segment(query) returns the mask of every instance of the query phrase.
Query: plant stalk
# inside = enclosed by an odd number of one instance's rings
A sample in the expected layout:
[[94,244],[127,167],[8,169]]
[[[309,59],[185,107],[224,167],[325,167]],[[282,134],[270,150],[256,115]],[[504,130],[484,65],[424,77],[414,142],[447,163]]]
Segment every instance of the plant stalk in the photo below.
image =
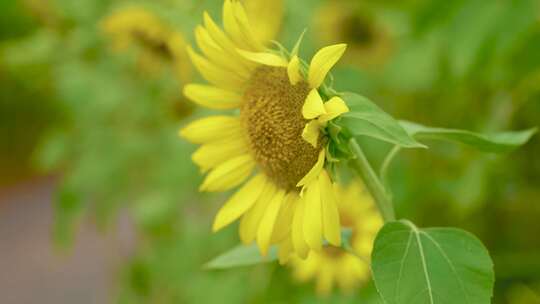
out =
[[361,148],[355,139],[353,137],[349,143],[350,150],[355,154],[356,158],[352,160],[352,168],[360,175],[374,199],[385,222],[394,221],[395,217],[394,206],[379,178],[371,166]]

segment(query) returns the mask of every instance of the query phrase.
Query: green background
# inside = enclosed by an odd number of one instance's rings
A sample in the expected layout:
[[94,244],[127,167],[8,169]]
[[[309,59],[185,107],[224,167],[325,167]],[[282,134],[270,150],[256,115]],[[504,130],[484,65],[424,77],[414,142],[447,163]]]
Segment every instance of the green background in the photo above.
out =
[[[238,243],[235,224],[216,235],[210,232],[211,219],[227,195],[208,195],[195,192],[202,177],[189,159],[195,147],[177,138],[177,129],[205,112],[194,108],[181,96],[181,89],[170,68],[152,76],[140,71],[137,62],[140,47],[119,54],[111,51],[111,40],[100,31],[99,22],[116,9],[138,3],[193,41],[193,29],[206,9],[219,20],[221,1],[174,0],[142,1],[72,0],[27,1],[3,0],[0,4],[0,182],[7,186],[41,174],[57,174],[54,226],[50,228],[56,245],[66,251],[77,240],[78,222],[90,218],[104,236],[113,232],[121,214],[128,214],[136,238],[132,252],[123,260],[109,287],[110,298],[113,303],[313,303],[317,298],[311,285],[294,282],[288,269],[273,264],[222,271],[204,271],[202,264]],[[321,45],[342,42],[349,44],[349,54],[333,72],[335,88],[364,94],[394,117],[428,125],[488,132],[536,127],[540,121],[540,3],[536,0],[491,1],[477,0],[336,1],[348,7],[339,26],[325,25],[327,1],[285,0],[285,15],[278,40],[290,49],[304,28],[308,28],[300,54],[308,60]],[[540,298],[540,141],[535,136],[527,145],[507,155],[483,154],[466,147],[448,143],[433,142],[428,150],[414,149],[401,152],[391,167],[388,176],[399,218],[408,218],[421,227],[456,226],[476,234],[489,250],[495,265],[496,281],[494,303],[529,304]],[[337,303],[379,303],[371,282],[352,296],[337,293],[319,301]],[[379,165],[390,146],[366,138],[362,141],[373,164]],[[321,24],[336,40],[327,42],[320,31]],[[366,66],[369,55],[379,59]],[[384,52],[374,46],[381,42]]]

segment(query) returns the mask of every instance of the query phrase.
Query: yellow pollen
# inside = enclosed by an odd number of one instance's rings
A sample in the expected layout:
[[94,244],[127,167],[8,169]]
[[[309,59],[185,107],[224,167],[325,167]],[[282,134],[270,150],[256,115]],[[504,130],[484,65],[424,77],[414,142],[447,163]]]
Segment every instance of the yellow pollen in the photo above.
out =
[[294,85],[290,84],[286,68],[280,67],[261,66],[254,71],[244,95],[244,104],[241,110],[241,117],[247,131],[251,149],[260,168],[274,183],[283,189],[290,190],[296,188],[296,184],[303,178],[316,163],[321,146],[314,148],[300,136],[307,121],[303,117],[301,111],[305,99],[309,92],[309,86],[304,80]]

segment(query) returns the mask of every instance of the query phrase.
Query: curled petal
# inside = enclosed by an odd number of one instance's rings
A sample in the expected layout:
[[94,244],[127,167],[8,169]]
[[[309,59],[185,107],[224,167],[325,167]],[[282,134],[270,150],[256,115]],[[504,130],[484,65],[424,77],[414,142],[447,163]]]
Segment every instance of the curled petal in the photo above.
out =
[[322,114],[318,119],[319,122],[322,123],[329,121],[341,115],[341,114],[349,112],[349,109],[346,104],[342,98],[335,96],[337,97],[332,97],[330,100],[325,103],[324,102],[325,111],[326,109],[326,114]]
[[295,85],[302,80],[302,77],[300,71],[300,61],[297,55],[294,55],[291,59],[287,66],[287,70],[290,83],[293,85]]
[[312,89],[309,93],[306,99],[302,108],[302,114],[305,119],[312,119],[316,118],[321,115],[326,113],[322,99],[316,89]]
[[346,44],[337,44],[329,46],[323,48],[316,53],[312,59],[310,64],[308,77],[308,81],[311,88],[317,88],[323,83],[325,78],[327,74],[330,70],[341,57],[345,51],[346,48]]
[[312,145],[313,147],[317,147],[317,145],[319,134],[319,128],[320,124],[317,120],[313,120],[308,123],[305,126],[302,133],[302,138]]
[[300,187],[305,185],[317,179],[320,173],[323,168],[325,159],[325,150],[323,149],[322,148],[316,163],[310,171],[298,182],[297,187]]

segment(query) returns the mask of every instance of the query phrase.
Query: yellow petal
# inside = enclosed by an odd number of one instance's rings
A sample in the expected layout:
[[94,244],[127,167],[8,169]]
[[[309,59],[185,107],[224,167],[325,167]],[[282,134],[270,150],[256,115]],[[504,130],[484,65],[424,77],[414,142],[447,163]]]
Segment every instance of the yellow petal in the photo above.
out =
[[297,192],[292,191],[287,194],[284,200],[284,202],[276,221],[275,227],[273,232],[272,241],[274,243],[278,243],[287,238],[291,230],[292,223],[294,212],[296,207],[295,203],[299,200]]
[[275,39],[280,28],[284,12],[283,0],[274,0],[270,1],[266,0],[246,0],[243,2],[250,22],[253,33],[256,38],[263,43],[265,43]]
[[306,99],[302,108],[302,114],[305,119],[313,119],[323,114],[326,114],[326,111],[324,107],[323,101],[318,92],[317,89],[312,89],[309,93]]
[[239,76],[247,79],[250,75],[251,70],[244,65],[242,65],[242,61],[238,58],[229,54],[222,49],[212,38],[204,27],[198,26],[195,30],[195,36],[197,44],[204,55],[213,63],[229,71],[231,71],[239,75]]
[[259,40],[257,40],[251,29],[252,27],[249,22],[247,14],[242,4],[238,1],[233,1],[233,7],[235,16],[239,26],[240,30],[243,34],[245,41],[250,47],[250,49],[256,51],[260,51],[264,49],[264,47]]
[[279,189],[269,203],[265,211],[258,228],[257,235],[257,243],[263,256],[267,255],[276,220],[284,200],[285,194],[284,190]]
[[286,67],[288,63],[285,59],[278,55],[272,53],[266,52],[254,52],[246,51],[239,49],[236,51],[246,59],[251,61],[269,66],[282,67]]
[[238,56],[235,45],[219,27],[213,20],[209,14],[205,11],[203,15],[204,23],[206,29],[211,37],[224,51],[228,53],[232,56]]
[[239,232],[241,241],[245,244],[248,244],[255,240],[261,220],[271,199],[273,198],[277,190],[275,185],[271,181],[266,182],[266,183],[262,193],[259,197],[255,204],[244,215],[240,223]]
[[228,160],[241,155],[248,154],[249,152],[247,143],[243,137],[236,137],[238,138],[220,140],[203,145],[196,150],[192,155],[193,162],[198,165],[203,172],[213,168]]
[[306,259],[302,261],[295,261],[296,263],[292,265],[298,265],[299,267],[293,268],[293,274],[296,279],[300,281],[305,282],[310,280],[317,276],[321,266],[321,262],[325,262],[317,252],[311,251]]
[[321,174],[319,176],[319,184],[321,193],[322,205],[323,233],[327,241],[331,244],[339,247],[341,244],[340,224],[339,213],[333,185],[326,170],[322,170]]
[[230,0],[225,0],[223,5],[222,16],[224,28],[226,32],[236,45],[244,48],[248,48],[249,46],[246,41],[238,23],[235,14],[235,4]]
[[227,71],[217,66],[198,54],[188,45],[187,51],[194,65],[200,73],[206,80],[215,85],[221,88],[228,89],[234,91],[240,91],[244,84],[246,80],[235,74]]
[[265,176],[261,174],[256,176],[249,181],[229,199],[219,211],[215,217],[212,229],[215,232],[230,224],[237,219],[253,206],[261,194],[265,186],[266,181]]
[[317,147],[317,145],[319,134],[319,128],[320,124],[317,120],[313,120],[309,122],[305,125],[305,126],[302,133],[302,138],[312,145],[313,147]]
[[243,137],[241,124],[239,118],[236,117],[219,115],[220,116],[211,116],[193,121],[179,131],[179,136],[191,142],[200,144],[232,137]]
[[303,220],[303,231],[306,242],[311,249],[318,250],[322,249],[322,215],[321,196],[319,184],[316,179],[306,186],[305,202]]
[[293,247],[292,242],[290,237],[280,243],[278,254],[280,266],[286,264],[289,260]]
[[208,85],[194,84],[189,84],[184,87],[183,92],[186,97],[201,106],[212,109],[227,109],[238,108],[242,103],[242,98],[240,94]]
[[325,153],[324,149],[322,149],[319,154],[317,162],[309,172],[298,182],[297,187],[300,187],[309,183],[317,179],[320,173],[323,168],[325,159]]
[[333,272],[331,266],[333,265],[322,264],[320,268],[319,269],[319,275],[317,276],[316,287],[316,292],[320,295],[326,295],[330,294],[331,291],[334,283],[334,277]]
[[242,183],[251,173],[256,163],[250,155],[242,155],[223,163],[215,168],[208,174],[200,187],[200,191],[216,192],[217,191],[226,191]]
[[292,85],[295,85],[302,80],[302,77],[300,71],[300,61],[297,55],[294,55],[288,64],[287,69],[289,80]]
[[304,199],[299,198],[296,204],[296,209],[294,213],[292,231],[292,236],[293,248],[296,253],[300,258],[305,259],[309,253],[309,249],[304,239],[303,226],[304,203]]
[[323,83],[326,76],[329,71],[341,57],[345,51],[346,47],[346,44],[335,44],[337,45],[328,46],[323,48],[316,53],[312,59],[310,64],[308,77],[308,81],[311,88],[317,88]]
[[341,115],[341,114],[349,112],[349,109],[346,104],[342,98],[335,96],[337,97],[332,97],[329,101],[325,102],[324,105],[326,112],[326,114],[322,114],[318,119],[319,122],[322,123],[329,121]]

